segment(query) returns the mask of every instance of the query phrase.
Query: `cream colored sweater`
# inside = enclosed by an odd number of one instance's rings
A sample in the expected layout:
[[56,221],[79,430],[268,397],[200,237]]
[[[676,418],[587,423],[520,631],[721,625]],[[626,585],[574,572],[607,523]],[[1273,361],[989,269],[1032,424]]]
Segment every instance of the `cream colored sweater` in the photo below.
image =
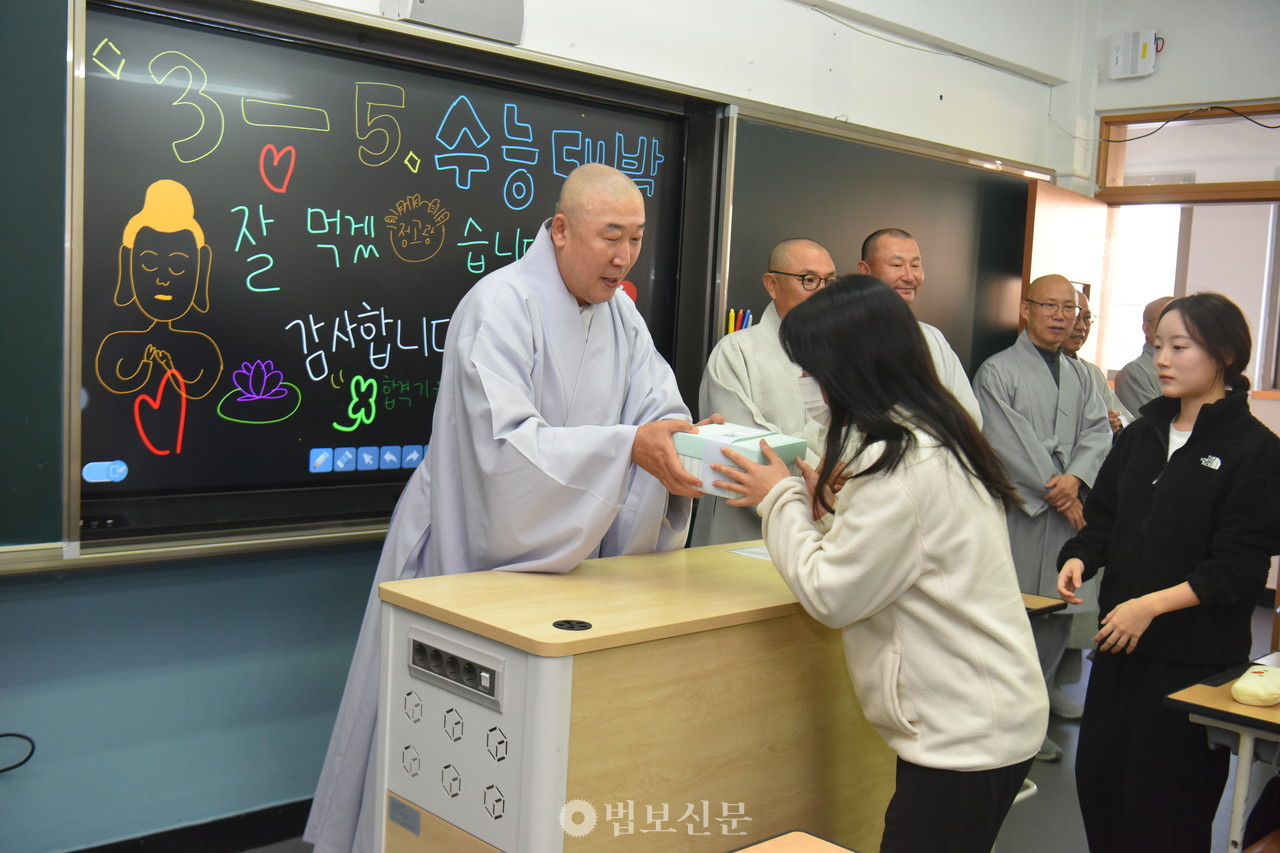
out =
[[[1048,703],[1028,619],[1015,578],[1003,508],[933,438],[916,431],[917,443],[894,472],[849,480],[840,494],[835,515],[814,523],[804,482],[796,476],[779,482],[760,504],[764,539],[776,566],[803,607],[825,626],[843,629],[844,650],[851,678],[866,717],[900,758],[921,766],[962,771],[994,769],[1027,760],[1037,752],[1047,729]],[[875,444],[858,460],[864,468],[880,454]]]

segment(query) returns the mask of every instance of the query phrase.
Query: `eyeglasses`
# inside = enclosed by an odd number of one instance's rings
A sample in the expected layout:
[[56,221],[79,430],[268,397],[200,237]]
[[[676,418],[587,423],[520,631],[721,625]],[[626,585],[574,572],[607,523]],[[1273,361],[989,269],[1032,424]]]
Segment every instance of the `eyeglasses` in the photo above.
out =
[[1079,315],[1079,320],[1086,325],[1091,325],[1096,322],[1101,318],[1097,315],[1085,312]]
[[801,286],[808,291],[812,291],[825,286],[839,278],[835,274],[825,277],[821,277],[814,274],[800,274],[785,272],[774,270],[769,270],[769,274],[790,276],[799,279]]
[[1071,318],[1076,316],[1080,310],[1078,306],[1070,305],[1063,305],[1055,303],[1046,303],[1028,299],[1022,300],[1029,304],[1037,306],[1039,313],[1044,316],[1051,316],[1056,314],[1061,311],[1065,317]]

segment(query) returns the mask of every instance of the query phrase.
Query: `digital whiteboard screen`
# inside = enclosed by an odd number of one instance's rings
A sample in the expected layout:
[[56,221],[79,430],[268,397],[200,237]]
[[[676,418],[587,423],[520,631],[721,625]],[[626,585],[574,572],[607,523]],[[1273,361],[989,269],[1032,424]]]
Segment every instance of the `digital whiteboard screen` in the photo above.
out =
[[90,6],[87,19],[81,368],[81,539],[166,536],[386,519],[409,473],[427,448],[448,320],[461,296],[481,276],[519,258],[550,214],[563,177],[582,162],[606,162],[631,175],[647,197],[646,245],[630,279],[659,349],[670,355],[678,268],[685,123],[683,116],[531,86],[527,87],[132,10]]

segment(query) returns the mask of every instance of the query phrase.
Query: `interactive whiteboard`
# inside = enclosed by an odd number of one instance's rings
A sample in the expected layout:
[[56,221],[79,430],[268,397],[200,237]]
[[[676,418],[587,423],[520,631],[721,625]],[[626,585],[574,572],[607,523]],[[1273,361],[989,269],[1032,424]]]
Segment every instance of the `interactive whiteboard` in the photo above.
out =
[[122,9],[90,6],[87,19],[80,429],[81,539],[163,536],[384,518],[427,445],[449,316],[475,280],[522,255],[547,217],[564,176],[581,162],[605,162],[631,174],[647,197],[646,248],[631,275],[635,296],[661,350],[669,355],[673,340],[684,160],[685,117],[531,85],[527,87],[282,38]]

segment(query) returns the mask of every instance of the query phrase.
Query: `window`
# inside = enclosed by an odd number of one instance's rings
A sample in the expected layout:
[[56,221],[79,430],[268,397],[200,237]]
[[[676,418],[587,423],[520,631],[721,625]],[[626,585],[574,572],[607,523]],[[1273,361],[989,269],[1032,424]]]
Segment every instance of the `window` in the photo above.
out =
[[1100,188],[1097,199],[1113,203],[1280,201],[1280,104],[1201,107],[1188,110],[1106,116],[1101,118],[1100,139],[1128,141],[1100,142],[1098,170]]

